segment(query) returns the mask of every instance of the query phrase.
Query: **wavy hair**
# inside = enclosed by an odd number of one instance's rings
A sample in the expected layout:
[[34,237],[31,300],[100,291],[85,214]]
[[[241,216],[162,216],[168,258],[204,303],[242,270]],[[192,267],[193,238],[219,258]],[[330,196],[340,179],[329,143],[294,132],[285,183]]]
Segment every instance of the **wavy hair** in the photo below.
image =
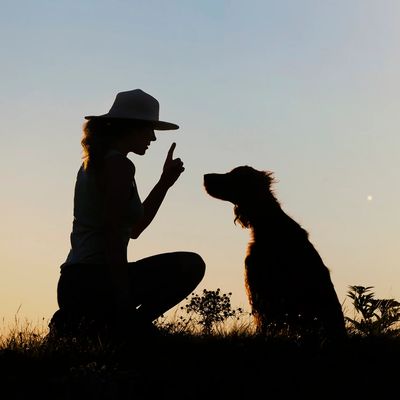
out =
[[141,126],[142,123],[135,121],[120,119],[107,119],[93,118],[84,123],[83,128],[83,133],[81,141],[83,156],[82,155],[84,169],[97,171],[101,170],[105,155],[115,141],[127,134],[131,132],[133,128]]

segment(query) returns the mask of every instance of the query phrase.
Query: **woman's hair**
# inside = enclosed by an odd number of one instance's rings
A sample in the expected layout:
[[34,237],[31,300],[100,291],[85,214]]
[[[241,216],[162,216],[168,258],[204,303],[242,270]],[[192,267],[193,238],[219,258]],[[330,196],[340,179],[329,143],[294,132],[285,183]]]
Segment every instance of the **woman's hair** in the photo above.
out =
[[83,152],[83,156],[82,156],[84,169],[97,171],[101,169],[106,153],[114,142],[123,136],[132,131],[132,129],[143,124],[135,121],[112,119],[102,119],[94,118],[87,121],[83,126],[83,134],[81,142]]

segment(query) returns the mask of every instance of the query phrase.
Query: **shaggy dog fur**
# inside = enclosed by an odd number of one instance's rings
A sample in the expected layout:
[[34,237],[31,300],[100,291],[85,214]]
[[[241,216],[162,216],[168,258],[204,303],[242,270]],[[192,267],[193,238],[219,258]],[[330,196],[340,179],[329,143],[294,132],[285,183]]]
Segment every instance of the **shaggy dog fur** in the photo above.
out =
[[207,193],[212,197],[230,202],[234,204],[235,221],[239,222],[243,227],[251,229],[252,239],[249,243],[245,260],[245,282],[250,305],[259,332],[266,333],[283,329],[296,335],[317,334],[327,339],[345,338],[346,334],[345,323],[342,309],[330,277],[330,273],[316,250],[309,240],[307,232],[295,221],[283,211],[271,188],[274,179],[271,172],[258,171],[248,166],[240,166],[225,174],[204,174],[204,186]]

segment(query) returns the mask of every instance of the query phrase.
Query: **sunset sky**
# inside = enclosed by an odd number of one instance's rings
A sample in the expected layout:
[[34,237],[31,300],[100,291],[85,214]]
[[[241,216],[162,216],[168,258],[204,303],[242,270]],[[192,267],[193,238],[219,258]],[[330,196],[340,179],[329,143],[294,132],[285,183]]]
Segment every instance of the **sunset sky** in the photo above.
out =
[[202,188],[203,173],[226,171],[243,164],[274,172],[277,180],[275,190],[284,210],[306,229],[329,269],[340,300],[344,302],[349,285],[374,286],[377,297],[400,299],[399,239],[400,235],[400,22],[400,1],[378,0],[175,1],[118,1],[88,0],[30,1],[0,0],[1,84],[0,100],[2,151],[0,162],[1,191],[0,226],[0,318],[9,321],[17,314],[34,322],[49,318],[57,308],[56,291],[59,269],[69,250],[75,176],[81,162],[81,130],[84,115],[107,113],[117,92],[141,88],[161,101],[160,118],[180,125],[180,131],[160,133],[145,156],[128,155],[136,166],[136,179],[142,200],[158,180],[168,148],[174,140],[177,144],[175,155],[184,161],[186,171],[170,191],[153,224],[129,246],[129,261],[162,252],[186,249],[200,253],[208,265],[206,275],[197,290],[221,288],[222,292],[232,292],[232,306],[249,308],[244,289],[243,261],[250,232],[234,225],[232,205],[209,197]]

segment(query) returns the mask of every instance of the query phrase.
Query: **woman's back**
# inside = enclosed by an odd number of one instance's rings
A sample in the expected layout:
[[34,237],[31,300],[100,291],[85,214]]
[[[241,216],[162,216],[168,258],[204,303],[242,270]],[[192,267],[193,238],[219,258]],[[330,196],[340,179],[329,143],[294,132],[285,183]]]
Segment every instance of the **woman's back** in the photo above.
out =
[[[85,170],[83,166],[79,169],[75,186],[74,201],[74,216],[72,233],[70,237],[71,245],[71,249],[66,260],[66,264],[79,263],[106,263],[105,251],[106,211],[105,199],[106,195],[104,187],[101,181],[95,173]],[[129,201],[127,209],[122,211],[123,217],[120,222],[118,228],[122,237],[127,247],[131,234],[131,230],[134,223],[142,217],[143,213],[143,207],[136,186],[134,179],[133,181]],[[106,158],[115,157],[125,157],[116,151],[112,150],[106,156]],[[134,166],[132,162],[131,164],[134,174]]]

